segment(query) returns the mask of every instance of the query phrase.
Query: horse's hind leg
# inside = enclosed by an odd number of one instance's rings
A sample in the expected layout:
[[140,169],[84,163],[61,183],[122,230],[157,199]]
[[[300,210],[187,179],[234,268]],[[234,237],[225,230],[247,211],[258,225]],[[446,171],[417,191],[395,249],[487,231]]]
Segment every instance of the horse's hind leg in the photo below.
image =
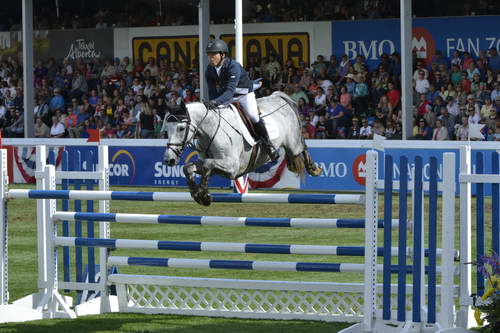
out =
[[319,176],[323,170],[315,164],[308,152],[307,148],[305,149],[304,149],[302,153],[306,170],[311,176]]

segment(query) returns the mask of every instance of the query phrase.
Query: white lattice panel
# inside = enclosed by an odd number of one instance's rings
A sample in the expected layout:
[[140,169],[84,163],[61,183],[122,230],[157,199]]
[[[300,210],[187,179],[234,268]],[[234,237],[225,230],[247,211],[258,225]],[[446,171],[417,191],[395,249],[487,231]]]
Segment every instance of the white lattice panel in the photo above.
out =
[[[120,311],[127,312],[160,313],[213,316],[279,319],[301,319],[331,321],[354,322],[361,321],[363,313],[363,284],[308,283],[279,281],[259,281],[162,277],[130,276],[117,274],[110,276],[110,281],[117,285],[117,289],[120,302]],[[397,309],[397,301],[396,296],[392,295],[391,306],[394,314]],[[408,287],[407,302],[408,310],[411,303],[411,291]],[[381,307],[382,295],[377,296],[377,304]]]

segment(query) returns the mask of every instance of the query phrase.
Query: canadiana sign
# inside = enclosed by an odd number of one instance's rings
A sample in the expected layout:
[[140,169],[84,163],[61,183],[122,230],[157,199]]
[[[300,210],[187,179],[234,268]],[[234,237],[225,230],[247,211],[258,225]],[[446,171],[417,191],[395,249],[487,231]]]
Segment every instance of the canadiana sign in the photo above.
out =
[[85,60],[110,59],[114,58],[114,37],[112,29],[82,29],[80,30],[64,30],[50,31],[49,35],[50,45],[51,46],[48,52],[48,56],[60,60],[66,58],[72,60],[81,59]]

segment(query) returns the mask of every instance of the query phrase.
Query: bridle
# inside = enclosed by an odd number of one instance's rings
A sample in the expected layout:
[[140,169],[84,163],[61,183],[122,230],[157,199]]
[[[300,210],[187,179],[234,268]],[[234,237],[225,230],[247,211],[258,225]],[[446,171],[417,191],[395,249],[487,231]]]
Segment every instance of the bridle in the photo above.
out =
[[[204,116],[198,125],[193,124],[189,113],[186,109],[187,116],[182,116],[168,115],[166,122],[175,122],[179,123],[182,122],[187,123],[183,140],[179,143],[173,143],[167,142],[167,149],[171,150],[175,153],[178,158],[180,158],[186,146],[191,143],[192,140],[197,137],[199,131],[199,127],[204,121],[208,115],[209,111],[207,108]],[[191,138],[189,138],[189,133],[191,132],[191,128],[193,128],[193,134]],[[181,147],[179,148],[172,148],[174,147]]]

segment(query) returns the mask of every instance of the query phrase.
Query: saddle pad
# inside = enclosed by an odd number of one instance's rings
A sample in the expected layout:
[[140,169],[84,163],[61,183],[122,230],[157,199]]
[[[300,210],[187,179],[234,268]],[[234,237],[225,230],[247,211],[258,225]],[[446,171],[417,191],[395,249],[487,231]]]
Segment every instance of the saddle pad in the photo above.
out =
[[238,128],[243,137],[247,144],[248,144],[253,147],[256,143],[254,139],[248,130],[240,116],[234,105],[230,104],[230,108],[234,115],[237,120],[237,122]]
[[[253,147],[256,143],[240,116],[234,105],[230,104],[230,107],[234,114],[240,131],[245,140],[249,145]],[[278,138],[280,133],[277,124],[273,121],[271,117],[262,117],[271,141]]]

